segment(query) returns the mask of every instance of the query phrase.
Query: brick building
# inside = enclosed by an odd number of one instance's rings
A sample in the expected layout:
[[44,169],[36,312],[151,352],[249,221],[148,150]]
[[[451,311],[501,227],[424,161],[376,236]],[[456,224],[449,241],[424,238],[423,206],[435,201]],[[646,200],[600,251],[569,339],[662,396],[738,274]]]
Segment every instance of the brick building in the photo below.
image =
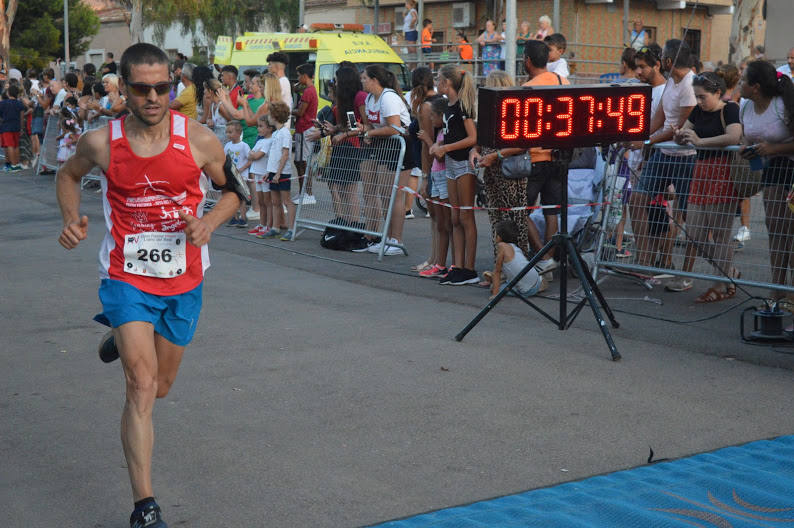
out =
[[[733,0],[703,0],[693,9],[694,3],[681,0],[630,0],[630,18],[641,16],[654,39],[661,44],[669,38],[680,38],[691,16],[687,39],[702,61],[728,60]],[[623,0],[560,0],[560,25],[554,29],[564,34],[569,42],[569,59],[580,73],[601,73],[615,70],[624,44]],[[437,42],[453,42],[456,31],[463,31],[472,43],[483,29],[493,2],[484,0],[472,1],[424,0],[424,17],[432,19]],[[322,22],[356,22],[371,26],[373,18],[372,0],[306,0],[305,19],[307,23]],[[379,34],[396,46],[399,41],[405,9],[403,0],[379,0]],[[553,16],[553,0],[517,0],[518,23],[527,20],[534,31],[541,15]]]

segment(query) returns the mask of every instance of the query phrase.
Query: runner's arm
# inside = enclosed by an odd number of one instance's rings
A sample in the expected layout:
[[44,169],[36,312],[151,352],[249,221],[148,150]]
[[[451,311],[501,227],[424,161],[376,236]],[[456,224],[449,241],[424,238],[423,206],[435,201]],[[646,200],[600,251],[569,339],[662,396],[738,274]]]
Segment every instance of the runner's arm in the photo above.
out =
[[102,140],[107,137],[107,127],[102,128],[83,134],[78,142],[75,154],[60,167],[56,176],[56,194],[63,218],[63,228],[59,237],[59,241],[66,249],[74,249],[87,235],[87,217],[80,217],[79,211],[80,203],[80,181],[96,164],[106,168],[108,163],[102,163],[99,154],[102,150]]
[[226,176],[224,170],[225,156],[223,148],[214,133],[207,128],[193,121],[189,130],[192,151],[200,156],[196,161],[198,165],[207,176],[219,187],[223,188],[221,198],[214,207],[200,218],[180,213],[180,217],[188,224],[185,230],[188,242],[198,247],[208,243],[212,233],[232,216],[239,206],[240,200],[235,193],[224,188],[226,183]]

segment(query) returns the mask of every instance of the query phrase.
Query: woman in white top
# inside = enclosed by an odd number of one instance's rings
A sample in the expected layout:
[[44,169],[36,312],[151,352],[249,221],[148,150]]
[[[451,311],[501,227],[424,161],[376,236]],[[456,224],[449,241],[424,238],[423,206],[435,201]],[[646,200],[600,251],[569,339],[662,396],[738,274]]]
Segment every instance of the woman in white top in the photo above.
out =
[[[403,31],[406,45],[415,46],[418,40],[418,32],[417,28],[418,18],[418,13],[416,9],[416,0],[406,0],[405,5],[406,13],[404,17]],[[407,50],[411,53],[415,53],[416,51],[415,47],[411,47]]]
[[[396,90],[400,88],[393,73],[380,65],[368,65],[361,74],[362,88],[369,94],[366,99],[366,110],[368,123],[365,127],[364,148],[362,154],[361,174],[364,187],[365,211],[365,220],[368,230],[377,232],[381,217],[385,214],[391,196],[395,173],[399,159],[400,144],[388,138],[405,134],[410,123],[410,116],[407,104]],[[404,219],[404,201],[401,196],[396,196],[390,222],[388,239],[384,254],[389,255],[403,254],[404,250],[391,244],[401,244]],[[410,177],[410,167],[407,171],[403,168],[413,166],[411,149],[406,148],[399,172],[399,185],[407,187]],[[375,254],[381,250],[380,245],[374,243],[367,249]]]
[[546,15],[541,15],[538,20],[539,25],[533,38],[536,40],[544,40],[548,36],[554,33],[554,31],[551,25],[551,18]]
[[[763,196],[770,251],[771,275],[773,284],[791,284],[788,273],[794,265],[792,261],[792,249],[794,245],[794,215],[787,205],[787,196],[794,182],[794,87],[790,78],[777,72],[772,64],[766,61],[753,61],[748,64],[741,79],[741,94],[744,100],[739,111],[744,133],[742,155],[746,158],[761,157],[763,162]],[[771,293],[773,299],[783,298],[785,292],[774,289]]]

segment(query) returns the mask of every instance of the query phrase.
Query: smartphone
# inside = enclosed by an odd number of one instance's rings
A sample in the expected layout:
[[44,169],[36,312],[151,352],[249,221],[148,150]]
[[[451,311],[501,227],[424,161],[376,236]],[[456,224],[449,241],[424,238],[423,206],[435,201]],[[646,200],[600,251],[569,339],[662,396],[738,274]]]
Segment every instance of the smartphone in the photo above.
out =
[[346,115],[347,115],[347,117],[350,129],[354,129],[357,127],[357,123],[355,117],[355,115],[353,111],[348,111]]

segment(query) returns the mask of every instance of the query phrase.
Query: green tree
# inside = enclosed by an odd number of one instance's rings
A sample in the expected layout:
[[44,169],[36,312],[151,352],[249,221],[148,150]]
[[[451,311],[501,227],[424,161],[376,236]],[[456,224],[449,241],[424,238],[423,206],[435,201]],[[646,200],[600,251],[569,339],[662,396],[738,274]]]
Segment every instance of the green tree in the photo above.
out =
[[246,31],[256,30],[265,22],[280,30],[291,30],[298,25],[298,0],[173,0],[169,2],[155,2],[151,0],[145,0],[143,8],[144,25],[153,26],[156,38],[162,39],[168,27],[172,24],[177,24],[186,32],[196,32],[200,21],[209,42],[214,42],[218,35],[236,36]]
[[[31,66],[42,66],[57,57],[63,58],[65,53],[63,42],[63,0],[27,0],[19,5],[11,32],[11,54],[17,58],[16,64],[24,68]],[[100,22],[94,11],[80,0],[69,0],[69,41],[70,53],[72,57],[82,54],[87,50],[91,40],[99,31]]]

